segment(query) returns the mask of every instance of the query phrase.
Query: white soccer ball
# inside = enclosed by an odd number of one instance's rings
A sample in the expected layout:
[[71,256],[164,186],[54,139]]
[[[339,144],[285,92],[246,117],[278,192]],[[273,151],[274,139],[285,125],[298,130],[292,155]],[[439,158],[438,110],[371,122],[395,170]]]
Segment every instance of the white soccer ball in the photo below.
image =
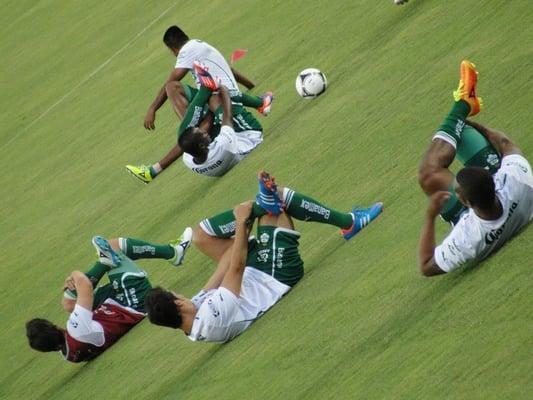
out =
[[319,70],[315,68],[307,68],[300,72],[297,77],[295,82],[297,93],[302,97],[306,99],[313,99],[319,96],[324,93],[327,87],[327,80],[325,75]]

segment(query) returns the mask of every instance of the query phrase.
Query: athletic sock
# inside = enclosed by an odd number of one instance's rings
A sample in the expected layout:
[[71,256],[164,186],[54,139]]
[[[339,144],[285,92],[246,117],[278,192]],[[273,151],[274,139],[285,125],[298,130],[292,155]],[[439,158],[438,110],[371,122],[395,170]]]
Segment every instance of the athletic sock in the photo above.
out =
[[[92,285],[93,289],[97,286],[102,277],[108,272],[109,272],[111,268],[97,261],[85,274],[90,281]],[[76,290],[65,289],[65,297],[75,300],[77,298],[77,294]]]
[[285,187],[283,194],[285,210],[289,215],[299,220],[306,221],[310,221],[324,223],[336,226],[342,229],[347,229],[351,227],[354,221],[352,214],[335,210],[326,206],[307,196]]
[[251,95],[244,93],[240,94],[232,97],[232,100],[238,103],[242,103],[244,105],[243,106],[257,109],[263,105],[263,98],[259,96]]
[[168,244],[155,244],[142,240],[131,238],[120,238],[119,241],[121,251],[128,257],[133,260],[142,259],[171,259],[175,254],[174,248]]
[[149,169],[152,179],[156,177],[162,170],[162,168],[159,162],[157,163],[152,165]]
[[[235,235],[236,223],[234,214],[232,208],[216,215],[210,218],[205,219],[200,222],[202,229],[212,236],[220,238],[230,238]],[[252,207],[252,211],[251,218],[258,218],[267,214],[267,211],[256,203],[254,203]]]
[[453,104],[452,108],[435,134],[434,138],[439,138],[451,144],[455,148],[456,148],[461,139],[462,132],[465,125],[465,121],[470,111],[470,107],[468,103],[463,100],[459,100]]
[[181,123],[178,130],[178,137],[189,127],[198,125],[203,115],[203,111],[204,107],[212,93],[212,91],[205,87],[201,86],[197,93],[190,103],[185,114]]
[[494,174],[499,169],[501,160],[500,155],[483,135],[471,126],[466,125],[463,130],[461,140],[457,146],[457,159],[466,166],[475,166],[483,168]]
[[110,269],[111,268],[99,262],[97,262],[84,274],[88,277],[92,284],[93,288],[95,288],[101,279]]

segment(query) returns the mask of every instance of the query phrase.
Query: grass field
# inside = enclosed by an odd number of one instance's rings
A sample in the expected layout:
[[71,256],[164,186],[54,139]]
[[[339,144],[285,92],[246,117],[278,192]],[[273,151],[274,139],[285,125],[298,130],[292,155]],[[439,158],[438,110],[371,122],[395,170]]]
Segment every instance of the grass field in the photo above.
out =
[[[430,280],[420,277],[416,264],[416,246],[426,200],[417,185],[418,162],[433,132],[449,109],[461,59],[470,58],[480,69],[479,91],[487,106],[477,119],[508,132],[532,160],[533,9],[530,1],[414,0],[399,8],[390,1],[201,1],[189,2],[121,0],[114,2],[28,0],[2,4],[0,46],[2,50],[0,136],[2,179],[1,235],[0,398],[11,399],[177,399],[531,399],[533,391],[533,279],[531,271],[533,228],[529,228],[481,266]],[[183,228],[254,195],[256,190],[255,172],[261,167],[274,172],[279,183],[300,190],[342,210],[382,199],[386,213],[367,230],[346,244],[330,226],[298,223],[307,275],[289,295],[238,339],[226,345],[194,344],[179,333],[143,322],[100,358],[85,365],[66,364],[57,354],[39,354],[28,347],[24,333],[24,321],[39,315],[62,325],[67,317],[59,308],[63,279],[73,269],[86,269],[93,261],[92,235],[141,237],[163,242],[178,236]],[[255,94],[271,88],[277,94],[272,115],[262,121],[266,133],[263,145],[223,178],[217,180],[194,175],[179,162],[146,187],[127,175],[124,164],[157,161],[175,141],[176,119],[168,105],[158,113],[156,133],[146,134],[141,124],[147,108],[172,67],[173,59],[160,40],[165,29],[176,23],[192,36],[209,41],[228,56],[235,47],[250,50],[236,67],[258,84]],[[192,296],[214,270],[211,261],[193,249],[183,269],[177,271],[158,261],[141,262],[153,281]],[[331,86],[323,97],[311,102],[297,98],[293,81],[300,70],[313,65],[326,73]],[[439,238],[448,228],[439,222]]]

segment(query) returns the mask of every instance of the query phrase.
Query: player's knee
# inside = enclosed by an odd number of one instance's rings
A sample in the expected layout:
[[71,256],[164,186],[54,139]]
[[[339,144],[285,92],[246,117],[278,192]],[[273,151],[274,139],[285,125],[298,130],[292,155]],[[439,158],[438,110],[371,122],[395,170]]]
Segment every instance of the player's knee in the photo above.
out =
[[181,83],[177,81],[170,81],[165,84],[165,90],[167,94],[168,95],[173,94],[177,92],[183,92],[183,88]]
[[194,228],[193,233],[192,242],[195,246],[197,248],[200,250],[204,249],[208,244],[211,239],[211,238],[199,225]]

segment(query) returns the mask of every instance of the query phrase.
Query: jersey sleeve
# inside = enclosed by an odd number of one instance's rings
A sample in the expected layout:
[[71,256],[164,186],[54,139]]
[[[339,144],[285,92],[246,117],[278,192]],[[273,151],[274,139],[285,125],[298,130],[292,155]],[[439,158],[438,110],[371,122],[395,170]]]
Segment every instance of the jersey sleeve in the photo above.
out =
[[235,132],[233,128],[227,125],[223,125],[220,130],[219,134],[215,140],[219,141],[222,146],[223,146],[224,150],[228,151],[233,154],[239,154],[238,144]]
[[238,297],[226,288],[221,287],[211,292],[203,302],[195,318],[195,324],[198,323],[199,328],[195,333],[193,340],[199,341],[222,342],[227,340],[226,334],[227,329],[235,319],[239,311]]
[[503,158],[501,163],[501,167],[496,174],[497,179],[504,179],[503,176],[507,175],[511,176],[521,183],[533,187],[533,176],[531,167],[528,161],[521,155],[517,154],[513,154],[507,156]]
[[435,248],[434,253],[434,259],[439,268],[446,272],[450,272],[455,269],[461,266],[468,261],[476,257],[475,247],[469,242],[468,237],[469,236],[462,231],[463,225],[458,223],[440,245]]
[[84,343],[88,343],[97,346],[102,346],[105,342],[105,338],[102,326],[93,320],[93,312],[84,308],[77,303],[67,322],[67,330],[70,336],[79,341]]

